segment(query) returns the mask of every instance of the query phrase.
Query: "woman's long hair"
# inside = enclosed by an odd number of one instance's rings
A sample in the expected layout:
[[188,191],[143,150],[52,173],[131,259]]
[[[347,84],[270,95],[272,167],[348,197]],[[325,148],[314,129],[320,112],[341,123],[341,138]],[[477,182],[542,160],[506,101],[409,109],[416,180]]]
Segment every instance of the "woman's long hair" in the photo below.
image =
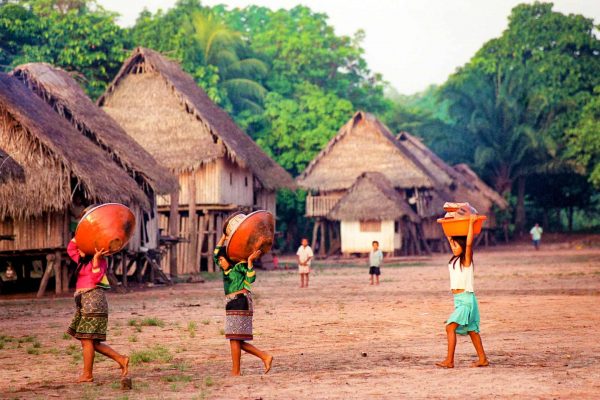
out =
[[[466,251],[466,245],[467,237],[465,236],[453,236],[452,239],[459,244],[462,249],[462,250],[461,254],[457,256],[453,255],[449,261],[449,264],[452,264],[453,268],[454,269],[455,269],[455,265],[457,261],[460,261],[459,265],[462,271],[462,267],[465,263]],[[471,260],[474,267],[473,254],[472,249],[471,251]]]

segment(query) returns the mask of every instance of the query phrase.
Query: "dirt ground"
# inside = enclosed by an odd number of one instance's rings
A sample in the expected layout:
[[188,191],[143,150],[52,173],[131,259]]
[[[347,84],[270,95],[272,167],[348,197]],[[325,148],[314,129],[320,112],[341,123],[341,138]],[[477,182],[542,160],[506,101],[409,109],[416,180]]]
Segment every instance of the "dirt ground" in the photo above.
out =
[[137,363],[131,367],[133,390],[121,391],[116,364],[105,358],[97,359],[94,384],[73,384],[81,368],[81,355],[77,341],[63,334],[73,312],[73,298],[0,299],[0,398],[95,398],[300,399],[506,398],[533,399],[600,398],[600,249],[552,244],[537,252],[524,245],[476,252],[476,290],[480,304],[482,339],[492,366],[478,369],[468,368],[476,354],[467,337],[458,339],[455,370],[438,369],[433,365],[444,358],[446,346],[444,322],[453,307],[446,267],[447,255],[390,262],[383,268],[381,286],[369,286],[365,259],[347,263],[331,262],[315,265],[309,289],[300,289],[295,271],[258,272],[255,287],[255,345],[275,355],[272,372],[262,376],[260,360],[245,354],[242,359],[242,378],[229,377],[230,362],[227,342],[223,336],[224,308],[220,280],[121,294],[109,293],[110,315],[108,343],[120,351],[131,354]]

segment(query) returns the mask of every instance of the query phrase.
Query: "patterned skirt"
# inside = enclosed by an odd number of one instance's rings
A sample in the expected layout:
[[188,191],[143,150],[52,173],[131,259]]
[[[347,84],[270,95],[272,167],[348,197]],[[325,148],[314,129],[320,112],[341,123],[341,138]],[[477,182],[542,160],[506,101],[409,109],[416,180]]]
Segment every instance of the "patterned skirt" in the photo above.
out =
[[76,309],[75,314],[69,327],[66,332],[77,339],[91,339],[101,341],[105,341],[108,321],[108,305],[104,289],[98,288],[84,292],[75,296]]
[[253,307],[251,293],[239,294],[231,299],[227,299],[225,325],[225,335],[226,339],[235,340],[253,340]]

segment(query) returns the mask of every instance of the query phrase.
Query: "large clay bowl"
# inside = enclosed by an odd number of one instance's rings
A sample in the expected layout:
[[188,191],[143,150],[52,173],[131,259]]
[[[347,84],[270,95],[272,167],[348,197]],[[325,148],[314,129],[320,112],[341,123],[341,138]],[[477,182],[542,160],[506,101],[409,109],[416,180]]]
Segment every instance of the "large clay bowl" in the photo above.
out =
[[234,261],[240,261],[247,260],[251,254],[260,249],[263,255],[269,252],[273,244],[275,225],[273,216],[269,211],[259,210],[247,215],[231,235],[226,248],[227,256]]
[[134,215],[130,209],[124,205],[116,203],[106,203],[88,210],[79,222],[75,234],[75,238],[79,249],[87,255],[93,255],[96,249],[107,249],[110,255],[123,249],[131,237],[134,231],[136,223]]
[[[445,235],[448,236],[467,236],[469,227],[469,218],[461,218],[451,217],[449,218],[443,218],[437,219],[437,222],[441,224]],[[473,231],[474,235],[478,235],[482,229],[483,223],[487,218],[486,216],[480,215],[475,222],[473,226]]]

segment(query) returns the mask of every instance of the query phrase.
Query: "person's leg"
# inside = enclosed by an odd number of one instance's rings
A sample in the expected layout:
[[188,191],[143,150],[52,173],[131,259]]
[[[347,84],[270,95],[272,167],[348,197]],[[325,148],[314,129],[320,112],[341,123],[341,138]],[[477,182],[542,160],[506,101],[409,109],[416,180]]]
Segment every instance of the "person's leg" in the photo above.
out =
[[379,285],[379,274],[377,274],[375,275],[376,281],[376,285]]
[[447,352],[447,356],[445,360],[441,362],[436,363],[437,366],[448,368],[454,368],[454,356],[456,344],[456,331],[458,324],[453,322],[446,325],[446,330],[448,343]]
[[300,288],[303,288],[304,286],[304,274],[302,273],[298,274],[300,275]]
[[241,355],[241,341],[237,340],[230,340],[230,344],[232,361],[232,368],[231,375],[236,376],[241,375],[240,367]]
[[374,274],[370,274],[370,285],[373,285],[374,283]]
[[479,360],[471,365],[474,367],[483,367],[489,365],[489,361],[488,361],[483,347],[481,338],[479,333],[473,331],[468,332],[474,346],[476,350]]
[[83,358],[83,372],[79,378],[78,382],[93,382],[93,365],[95,353],[93,340],[89,339],[81,339],[80,341],[82,346]]
[[305,276],[305,287],[308,287],[309,285],[309,273],[306,273]]
[[244,341],[245,342],[241,342],[241,348],[246,352],[255,356],[259,358],[263,361],[264,367],[264,374],[268,373],[271,368],[273,357],[266,352],[260,350],[251,344]]
[[121,371],[121,376],[123,377],[127,376],[128,372],[128,368],[129,358],[120,354],[109,346],[98,341],[94,341],[94,350],[112,359],[119,364]]

